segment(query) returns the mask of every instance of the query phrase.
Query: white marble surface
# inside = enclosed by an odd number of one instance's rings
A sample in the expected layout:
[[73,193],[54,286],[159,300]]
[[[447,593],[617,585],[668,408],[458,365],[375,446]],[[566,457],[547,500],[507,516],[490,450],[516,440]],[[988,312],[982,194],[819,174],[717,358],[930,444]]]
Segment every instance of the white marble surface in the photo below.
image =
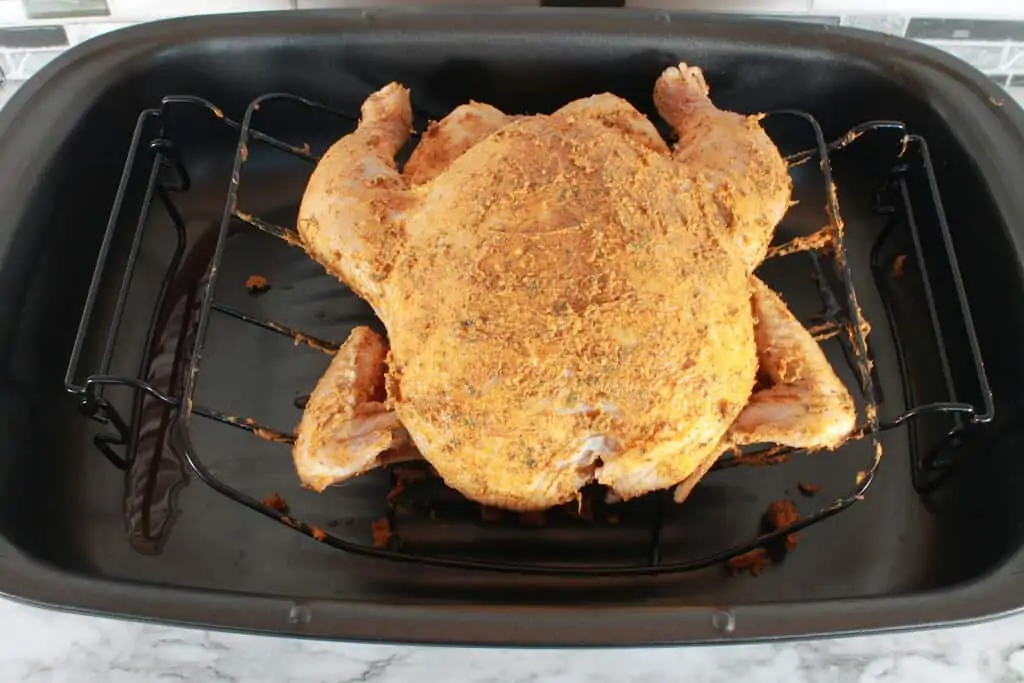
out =
[[769,645],[613,650],[513,650],[440,648],[370,645],[292,640],[165,627],[53,612],[0,599],[0,683],[134,683],[147,681],[311,683],[315,682],[444,683],[627,683],[685,681],[689,683],[857,683],[905,682],[914,683],[1007,683],[1024,680],[1024,615],[973,626],[899,634]]

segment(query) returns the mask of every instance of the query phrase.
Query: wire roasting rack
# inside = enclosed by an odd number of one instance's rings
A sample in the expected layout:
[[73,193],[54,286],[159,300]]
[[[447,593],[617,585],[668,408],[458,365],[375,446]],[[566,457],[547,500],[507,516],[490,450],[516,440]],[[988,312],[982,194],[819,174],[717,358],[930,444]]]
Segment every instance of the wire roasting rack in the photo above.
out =
[[[191,436],[196,418],[218,422],[285,445],[293,443],[293,434],[194,401],[211,318],[221,314],[328,352],[338,349],[338,344],[265,319],[255,317],[215,300],[219,271],[228,244],[229,227],[236,221],[275,237],[290,246],[302,246],[297,231],[248,213],[239,204],[239,192],[251,145],[262,145],[307,162],[311,171],[319,158],[306,146],[295,146],[265,133],[255,126],[255,120],[269,107],[282,104],[332,117],[337,123],[337,138],[351,130],[356,119],[351,115],[293,94],[273,93],[253,99],[238,122],[207,100],[190,96],[169,96],[139,116],[99,253],[64,381],[85,416],[109,428],[94,436],[95,447],[116,467],[127,471],[134,456],[142,397],[147,396],[176,411],[175,433],[189,468],[199,480],[228,498],[323,543],[346,552],[386,560],[443,567],[554,576],[637,576],[684,572],[720,563],[776,542],[853,506],[870,488],[883,457],[880,433],[911,423],[922,415],[949,414],[951,442],[974,425],[992,420],[993,402],[926,142],[897,121],[868,121],[828,143],[818,122],[808,113],[792,110],[774,112],[767,118],[793,121],[813,135],[814,146],[787,156],[789,165],[816,164],[824,190],[827,225],[815,233],[772,248],[768,258],[783,258],[795,252],[811,253],[823,307],[822,323],[811,330],[820,338],[839,337],[858,380],[864,406],[859,426],[852,438],[869,441],[873,458],[844,495],[797,521],[713,553],[676,562],[661,561],[657,523],[652,526],[647,562],[628,566],[601,564],[564,566],[414,553],[399,547],[376,547],[347,540],[307,523],[232,486],[211,472]],[[869,344],[845,246],[844,226],[833,178],[831,156],[867,135],[887,135],[902,145],[884,194],[893,218],[874,247],[872,269],[883,269],[879,254],[883,243],[903,224],[909,229],[949,400],[915,405],[882,422],[879,417]],[[177,234],[177,244],[161,286],[145,343],[148,350],[173,276],[181,265],[186,247],[185,223],[175,204],[174,195],[188,192],[191,183],[167,121],[169,112],[182,109],[204,112],[212,122],[237,132],[233,169],[209,267],[200,285],[194,337],[180,387],[169,394],[145,379],[145,358],[136,377],[110,373],[110,369],[128,295],[138,263],[143,232],[155,203],[167,213]],[[912,157],[926,180],[929,213],[941,238],[942,267],[949,271],[978,389],[976,403],[959,400],[928,269],[930,263],[922,246],[922,231],[908,186]],[[115,231],[123,218],[129,186],[140,172],[135,164],[146,144],[152,160],[98,367],[79,383],[79,366],[96,307],[101,278],[107,270]],[[722,456],[715,469],[783,462],[795,449],[760,447]],[[955,462],[927,457],[913,461],[915,487],[924,492],[939,485]],[[109,386],[129,387],[134,398],[127,420],[104,392]],[[146,133],[155,126],[158,132],[149,140]]]

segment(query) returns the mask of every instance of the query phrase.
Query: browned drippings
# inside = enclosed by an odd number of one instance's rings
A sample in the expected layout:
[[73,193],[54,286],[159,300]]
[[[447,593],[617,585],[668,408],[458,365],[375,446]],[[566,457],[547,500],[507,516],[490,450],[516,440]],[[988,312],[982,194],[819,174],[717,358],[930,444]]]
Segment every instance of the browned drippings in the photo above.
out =
[[[730,559],[725,563],[730,572],[734,574],[744,571],[756,576],[766,568],[782,559],[788,551],[793,551],[799,540],[799,533],[789,533],[780,541],[771,541],[768,548],[759,547]],[[788,499],[778,499],[769,505],[762,518],[762,533],[771,533],[787,527],[800,521],[801,516],[794,503]]]
[[728,569],[734,574],[740,573],[745,571],[755,576],[759,574],[766,568],[772,564],[771,560],[765,548],[755,548],[755,549],[734,557],[728,560],[727,565]]
[[891,274],[894,279],[902,278],[905,273],[905,266],[907,258],[907,254],[901,254],[894,259],[891,270]]
[[734,454],[732,458],[726,462],[727,466],[771,466],[786,463],[790,457],[787,452],[788,448],[782,445],[775,445],[767,449],[752,453],[742,453]]
[[256,295],[266,293],[270,288],[270,284],[266,277],[254,274],[249,276],[246,280],[244,284],[245,287],[250,294]]
[[261,500],[262,504],[284,514],[289,513],[289,506],[285,498],[276,492],[267,496]]
[[372,539],[373,547],[380,549],[388,546],[392,534],[390,520],[386,517],[373,521],[372,526]]
[[388,492],[386,498],[386,502],[389,509],[394,509],[396,499],[403,493],[405,487],[404,483],[401,479],[396,479],[395,483]]
[[[188,480],[188,467],[183,454],[170,436],[177,410],[148,395],[143,395],[139,406],[135,454],[125,478],[123,490],[125,523],[129,542],[136,551],[150,556],[160,553],[174,523],[179,518],[176,493]],[[200,234],[169,285],[163,307],[158,313],[150,346],[146,350],[145,381],[170,395],[178,395],[182,390],[197,327],[201,299],[199,292],[216,244],[218,232],[215,228]]]
[[798,482],[797,487],[800,493],[805,496],[810,497],[814,495],[821,490],[821,486],[817,484],[802,482]]
[[[770,531],[775,531],[799,522],[801,517],[794,503],[788,499],[781,499],[771,503],[765,514],[766,525]],[[792,533],[785,536],[785,550],[791,550],[795,548],[798,541],[798,534]]]

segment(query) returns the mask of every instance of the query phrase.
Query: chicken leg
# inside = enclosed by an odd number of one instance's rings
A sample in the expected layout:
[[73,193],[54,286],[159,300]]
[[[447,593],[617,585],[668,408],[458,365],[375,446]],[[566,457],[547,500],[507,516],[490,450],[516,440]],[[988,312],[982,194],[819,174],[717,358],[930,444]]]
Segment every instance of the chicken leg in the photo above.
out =
[[410,195],[407,182],[396,170],[394,157],[409,137],[412,119],[409,91],[400,85],[391,84],[369,97],[362,106],[362,117],[356,131],[340,139],[324,155],[310,178],[301,203],[297,225],[306,252],[381,313],[382,293],[380,282],[386,277],[400,244],[404,214],[414,201]]
[[763,260],[775,228],[786,212],[790,201],[791,182],[786,165],[772,141],[759,124],[760,116],[747,116],[717,108],[708,96],[709,90],[700,69],[681,64],[665,70],[654,86],[654,101],[660,115],[674,130],[678,138],[672,154],[684,171],[686,184],[709,193],[717,208],[718,220],[752,273]]

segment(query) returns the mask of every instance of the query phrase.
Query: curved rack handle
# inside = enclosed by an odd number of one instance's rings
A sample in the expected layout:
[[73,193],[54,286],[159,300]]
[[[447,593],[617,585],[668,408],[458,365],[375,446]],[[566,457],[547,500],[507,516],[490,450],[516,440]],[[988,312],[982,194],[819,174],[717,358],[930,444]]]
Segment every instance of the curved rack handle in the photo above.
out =
[[918,266],[921,272],[929,316],[938,346],[940,361],[951,405],[969,406],[969,410],[956,411],[950,410],[961,429],[960,416],[967,415],[971,424],[982,424],[990,422],[994,416],[994,402],[964,284],[940,194],[927,142],[920,135],[906,134],[903,139],[903,149],[901,155],[905,157],[911,146],[915,146],[919,151],[935,213],[937,224],[971,355],[971,359],[982,405],[980,409],[974,405],[959,402],[936,301],[932,279],[929,273],[929,264],[922,245],[921,230],[915,214],[907,177],[909,165],[903,165],[894,169],[894,180],[905,211],[905,216],[912,239]]

